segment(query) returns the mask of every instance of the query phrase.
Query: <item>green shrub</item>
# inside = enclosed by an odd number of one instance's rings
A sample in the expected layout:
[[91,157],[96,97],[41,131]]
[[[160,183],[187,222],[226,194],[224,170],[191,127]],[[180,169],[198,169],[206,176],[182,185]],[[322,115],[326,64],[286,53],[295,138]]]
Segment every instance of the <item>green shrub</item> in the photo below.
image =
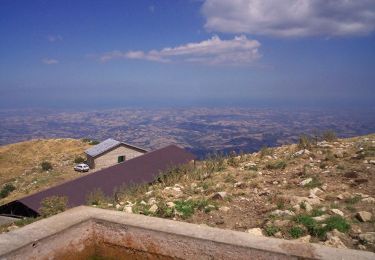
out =
[[47,161],[43,161],[41,164],[41,167],[43,171],[48,171],[53,169],[51,168],[53,168],[51,163]]
[[281,160],[277,160],[277,161],[267,163],[266,166],[266,168],[270,170],[277,169],[285,169],[287,165],[285,161]]
[[68,201],[68,198],[64,196],[52,196],[46,198],[41,201],[41,207],[39,210],[42,217],[48,217],[57,214],[66,210]]
[[274,236],[279,230],[280,229],[275,226],[267,226],[265,229],[266,235],[269,236]]
[[263,159],[263,157],[272,155],[273,150],[272,149],[265,146],[263,146],[260,151],[260,155]]
[[325,221],[323,222],[327,225],[326,226],[327,231],[332,231],[330,230],[336,229],[341,232],[345,233],[349,231],[350,227],[350,225],[343,217],[339,216],[331,216]]
[[360,200],[361,202],[361,196],[356,195],[356,196],[349,198],[345,199],[345,202],[352,205],[358,203]]
[[185,219],[191,216],[195,213],[195,210],[201,210],[205,208],[208,204],[208,201],[206,200],[189,200],[183,201],[185,200],[178,200],[180,201],[175,201],[175,208],[181,215],[181,217]]
[[85,158],[84,158],[80,156],[79,156],[74,159],[74,163],[78,164],[81,163],[85,162]]
[[294,226],[289,230],[289,234],[290,234],[292,238],[296,239],[302,236],[303,236],[304,232],[304,231],[301,227],[295,226]]
[[0,192],[0,198],[4,198],[8,196],[11,192],[15,190],[16,188],[13,184],[9,183],[5,184],[2,188]]

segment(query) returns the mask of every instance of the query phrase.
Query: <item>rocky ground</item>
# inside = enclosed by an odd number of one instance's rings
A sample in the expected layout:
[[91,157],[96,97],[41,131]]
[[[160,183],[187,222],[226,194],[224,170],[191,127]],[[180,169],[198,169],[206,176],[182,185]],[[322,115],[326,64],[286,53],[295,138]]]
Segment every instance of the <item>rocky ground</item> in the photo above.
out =
[[[259,236],[271,236],[284,239],[295,239],[306,243],[311,242],[339,248],[350,248],[375,252],[375,134],[347,139],[336,139],[331,134],[319,139],[300,138],[300,143],[276,148],[265,148],[257,153],[227,156],[214,156],[207,160],[173,170],[168,174],[161,176],[157,182],[151,185],[137,186],[116,194],[115,198],[104,198],[100,192],[90,194],[88,203],[94,206],[137,214],[142,214],[215,227],[240,231]],[[0,227],[0,232],[9,231],[36,220],[34,219],[25,219],[10,225]]]
[[311,242],[339,248],[351,248],[375,252],[375,135],[340,140],[316,141],[306,138],[300,139],[300,144],[264,149],[257,153],[226,157],[217,157],[198,163],[193,167],[176,170],[169,177],[161,178],[159,182],[149,186],[135,187],[120,195],[115,202],[96,201],[96,206],[134,213],[156,216],[221,228],[241,231],[260,236],[270,236],[286,239],[297,239],[304,242]]

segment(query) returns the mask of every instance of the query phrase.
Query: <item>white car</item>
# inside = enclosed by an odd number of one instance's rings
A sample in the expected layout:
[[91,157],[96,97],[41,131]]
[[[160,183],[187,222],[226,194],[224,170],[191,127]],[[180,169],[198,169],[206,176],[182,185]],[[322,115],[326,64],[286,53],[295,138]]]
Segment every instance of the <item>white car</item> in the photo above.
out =
[[79,164],[77,164],[74,168],[75,171],[82,172],[88,172],[89,170],[89,166],[87,164],[81,163]]

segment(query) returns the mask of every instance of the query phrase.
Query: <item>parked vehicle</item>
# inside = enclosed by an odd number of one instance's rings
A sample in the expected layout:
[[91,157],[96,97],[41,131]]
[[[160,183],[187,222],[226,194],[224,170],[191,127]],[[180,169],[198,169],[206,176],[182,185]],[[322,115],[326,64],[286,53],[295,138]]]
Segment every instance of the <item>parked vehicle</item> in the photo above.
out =
[[81,163],[79,164],[77,164],[74,168],[75,171],[82,172],[88,172],[89,170],[89,166],[87,164]]

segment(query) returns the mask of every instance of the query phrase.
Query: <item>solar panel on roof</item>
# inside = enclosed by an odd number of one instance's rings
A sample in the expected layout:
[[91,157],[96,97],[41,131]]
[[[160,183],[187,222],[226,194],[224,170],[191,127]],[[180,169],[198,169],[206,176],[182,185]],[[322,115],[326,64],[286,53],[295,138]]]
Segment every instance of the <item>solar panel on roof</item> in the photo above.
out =
[[116,146],[120,144],[120,142],[116,140],[109,138],[91,148],[86,150],[85,152],[89,155],[93,157],[94,157]]

